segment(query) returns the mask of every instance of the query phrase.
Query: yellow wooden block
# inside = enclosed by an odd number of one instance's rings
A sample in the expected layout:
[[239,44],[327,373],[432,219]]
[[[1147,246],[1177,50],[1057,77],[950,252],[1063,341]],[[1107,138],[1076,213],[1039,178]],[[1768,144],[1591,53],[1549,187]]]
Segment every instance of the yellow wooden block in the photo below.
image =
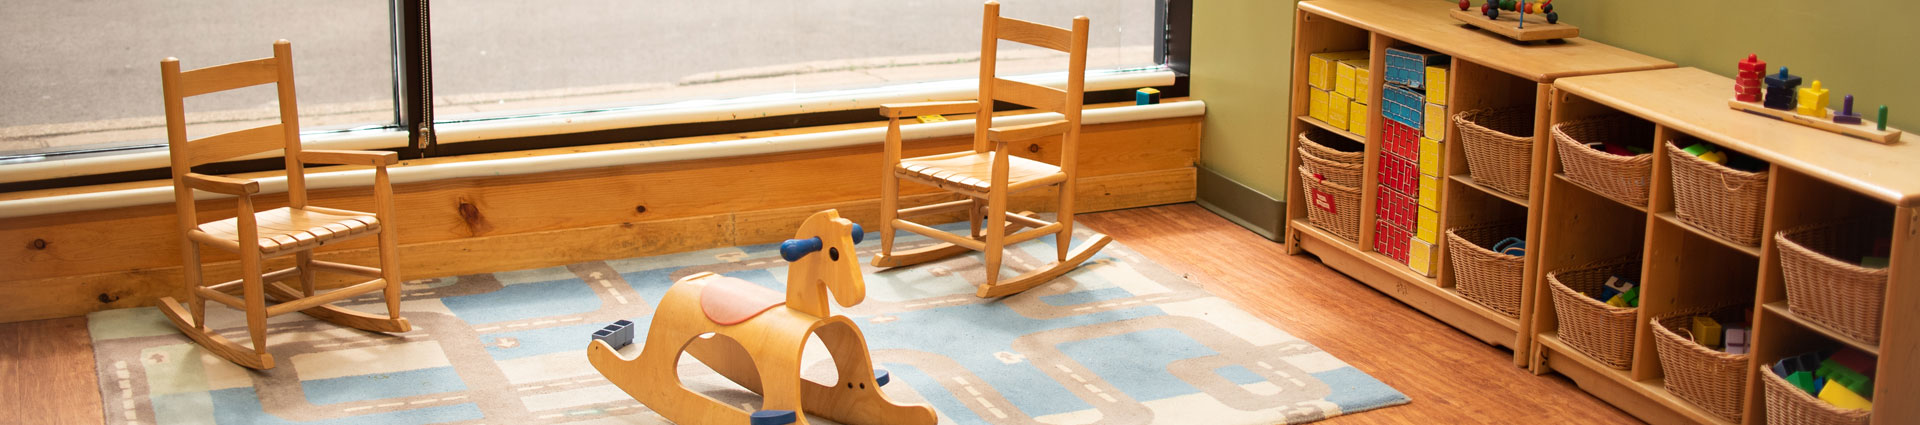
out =
[[1422,174],[1419,179],[1419,205],[1424,208],[1438,210],[1438,195],[1440,183],[1439,177],[1432,175]]
[[1337,128],[1346,129],[1349,127],[1349,107],[1351,100],[1346,96],[1336,93],[1329,94],[1328,117],[1327,123]]
[[1368,59],[1355,59],[1353,60],[1345,60],[1337,62],[1335,66],[1335,73],[1334,92],[1345,96],[1351,99],[1361,99],[1358,95],[1361,86],[1368,84],[1363,76],[1368,66]]
[[1410,269],[1424,276],[1433,276],[1433,266],[1435,263],[1435,244],[1416,239],[1410,238],[1408,244],[1408,265]]
[[1353,99],[1359,102],[1368,102],[1370,98],[1370,68],[1364,65],[1355,68],[1354,73],[1355,83]]
[[1317,53],[1310,55],[1309,64],[1308,86],[1325,90],[1333,89],[1334,63],[1343,60],[1364,58],[1369,54],[1365,51],[1350,51],[1346,52],[1339,52]]
[[1798,103],[1797,113],[1822,119],[1827,117],[1828,95],[1829,90],[1823,88],[1820,80],[1814,80],[1809,88],[1799,88],[1797,97]]
[[1426,71],[1427,102],[1443,106],[1447,104],[1446,100],[1448,93],[1448,80],[1447,75],[1449,71],[1447,66],[1443,65],[1427,66]]
[[1419,153],[1419,165],[1420,173],[1425,175],[1436,176],[1443,175],[1442,171],[1442,158],[1444,154],[1444,146],[1439,140],[1433,139],[1423,138],[1420,140]]
[[1425,105],[1423,132],[1423,137],[1439,141],[1444,141],[1444,130],[1448,119],[1445,106],[1429,103]]
[[1818,398],[1842,409],[1867,410],[1872,410],[1872,403],[1834,380],[1829,379],[1824,387],[1818,394]]
[[1330,121],[1328,116],[1330,99],[1329,92],[1321,89],[1310,89],[1309,98],[1309,116],[1324,122]]
[[1439,216],[1436,210],[1422,207],[1418,210],[1416,223],[1415,236],[1418,240],[1426,242],[1430,244],[1437,242],[1438,226],[1438,222]]
[[1354,101],[1349,104],[1348,130],[1357,135],[1364,137],[1367,135],[1368,125],[1370,118],[1368,105],[1358,101]]

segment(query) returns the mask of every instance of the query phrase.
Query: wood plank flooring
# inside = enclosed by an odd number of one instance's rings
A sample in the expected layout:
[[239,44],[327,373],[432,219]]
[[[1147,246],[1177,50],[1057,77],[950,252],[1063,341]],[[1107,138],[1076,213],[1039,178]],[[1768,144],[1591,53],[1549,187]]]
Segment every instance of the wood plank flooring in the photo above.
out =
[[[1539,423],[1639,423],[1635,419],[1583,392],[1558,375],[1535,376],[1511,364],[1511,352],[1481,343],[1321,264],[1311,256],[1287,256],[1281,246],[1189,203],[1080,215],[1077,222],[1107,234],[1278,327],[1317,346],[1409,395],[1411,404],[1334,418],[1326,424]],[[89,341],[83,317],[0,324],[0,413],[0,423],[98,424],[103,421]]]

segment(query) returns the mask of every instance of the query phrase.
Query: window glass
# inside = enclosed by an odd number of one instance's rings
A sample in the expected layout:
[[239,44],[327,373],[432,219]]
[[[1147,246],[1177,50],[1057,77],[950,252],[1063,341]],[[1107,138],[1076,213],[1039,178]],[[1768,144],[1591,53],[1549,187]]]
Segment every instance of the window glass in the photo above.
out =
[[[0,7],[0,30],[8,35],[0,47],[0,67],[7,75],[0,83],[0,140],[0,160],[50,153],[112,150],[165,144],[164,103],[160,86],[159,64],[163,58],[178,57],[184,70],[272,56],[274,40],[291,40],[302,129],[309,132],[365,126],[386,126],[394,123],[393,70],[388,2],[379,1],[318,2],[286,0],[195,0],[191,1],[12,1]],[[278,118],[274,88],[264,86],[188,99],[186,106],[192,134],[196,136],[267,124]]]
[[[546,2],[495,0],[439,0],[431,6],[436,119],[443,122],[486,117],[784,93],[798,93],[977,77],[982,0],[853,1],[849,0],[565,0]],[[1092,26],[1088,67],[1094,70],[1154,65],[1154,0],[1002,0],[1002,16],[1068,28],[1074,15],[1089,16]],[[997,73],[1003,76],[1065,71],[1065,54],[1003,41]]]

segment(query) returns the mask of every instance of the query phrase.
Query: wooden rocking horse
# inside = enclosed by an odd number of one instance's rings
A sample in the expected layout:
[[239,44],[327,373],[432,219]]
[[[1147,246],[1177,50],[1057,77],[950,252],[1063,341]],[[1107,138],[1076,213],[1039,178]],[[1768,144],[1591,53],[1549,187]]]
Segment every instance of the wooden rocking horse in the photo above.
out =
[[[679,280],[666,292],[655,312],[642,352],[634,359],[623,358],[605,336],[621,330],[602,331],[588,345],[589,362],[610,381],[665,418],[679,424],[738,424],[757,425],[808,424],[806,413],[843,423],[905,425],[934,424],[937,416],[929,406],[896,404],[879,391],[889,376],[873,369],[862,331],[846,316],[829,315],[828,292],[844,308],[862,303],[866,291],[853,246],[864,236],[860,226],[840,217],[834,209],[813,214],[781,248],[782,257],[790,262],[786,296],[744,280],[703,272]],[[749,413],[683,387],[676,366],[683,351],[739,385],[764,397],[761,410]],[[817,335],[832,354],[840,378],[834,386],[821,385],[801,378],[801,354],[811,335]]]

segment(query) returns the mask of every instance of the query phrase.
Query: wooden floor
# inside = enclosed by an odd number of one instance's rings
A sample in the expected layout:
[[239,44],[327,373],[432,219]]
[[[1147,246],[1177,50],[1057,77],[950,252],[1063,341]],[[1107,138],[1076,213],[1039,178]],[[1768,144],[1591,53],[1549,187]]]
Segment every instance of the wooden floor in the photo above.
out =
[[[1511,364],[1511,352],[1484,344],[1322,265],[1311,256],[1288,256],[1280,246],[1190,203],[1175,205],[1080,215],[1077,222],[1104,233],[1278,327],[1317,346],[1410,396],[1412,404],[1335,418],[1326,424],[1381,423],[1588,423],[1638,423],[1632,417],[1592,397],[1556,375],[1537,377]],[[103,421],[84,318],[0,324],[0,413],[0,422],[84,424]]]

